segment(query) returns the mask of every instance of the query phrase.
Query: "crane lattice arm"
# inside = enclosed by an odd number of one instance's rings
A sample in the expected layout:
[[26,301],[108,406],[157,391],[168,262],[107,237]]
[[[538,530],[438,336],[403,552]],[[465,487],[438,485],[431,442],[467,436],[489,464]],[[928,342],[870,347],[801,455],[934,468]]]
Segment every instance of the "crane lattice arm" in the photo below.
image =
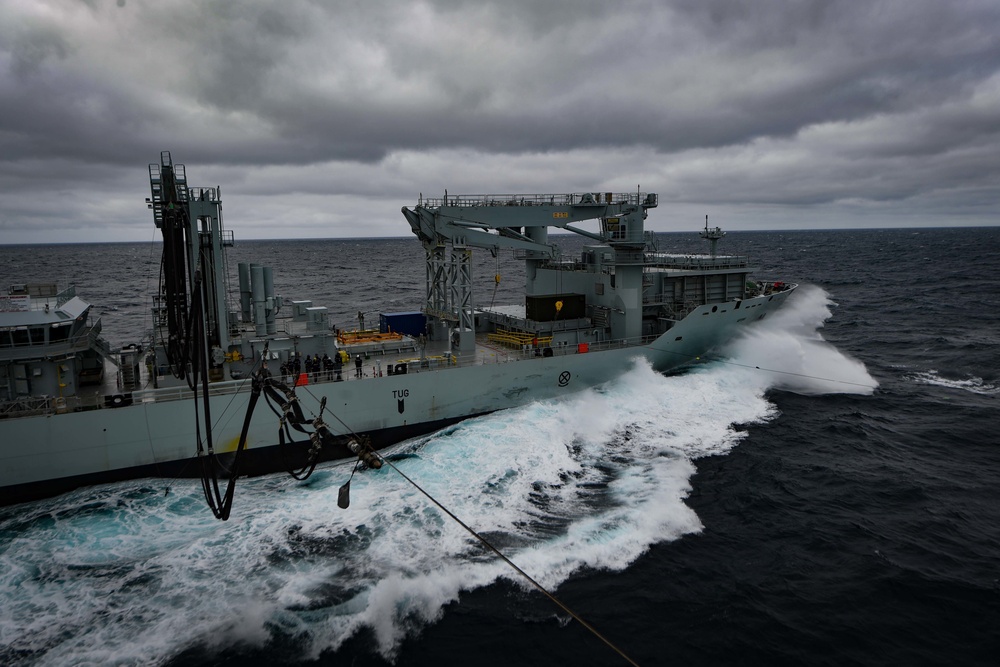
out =
[[[642,222],[646,216],[646,210],[657,205],[656,194],[644,195],[640,193],[596,195],[592,193],[549,195],[465,195],[423,200],[413,208],[404,207],[402,211],[414,233],[428,249],[448,243],[494,250],[509,248],[533,251],[535,257],[552,257],[556,249],[547,242],[547,228],[552,227],[564,229],[603,242],[642,242]],[[572,223],[592,219],[602,219],[602,231],[597,234],[573,227]]]

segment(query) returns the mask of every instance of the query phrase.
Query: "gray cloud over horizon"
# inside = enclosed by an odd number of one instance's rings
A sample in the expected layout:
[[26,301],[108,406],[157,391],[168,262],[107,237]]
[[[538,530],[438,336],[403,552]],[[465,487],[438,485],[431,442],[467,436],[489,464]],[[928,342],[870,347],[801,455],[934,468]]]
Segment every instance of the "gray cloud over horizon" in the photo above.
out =
[[166,149],[187,166],[191,184],[222,185],[228,224],[241,238],[405,235],[407,228],[398,210],[424,193],[642,190],[660,193],[661,208],[650,219],[652,229],[688,228],[707,212],[729,229],[1000,224],[1000,3],[984,1],[704,0],[598,2],[594,0],[476,2],[438,1],[242,2],[107,0],[12,0],[0,8],[0,243],[149,239],[152,225],[142,200],[147,194],[146,165]]

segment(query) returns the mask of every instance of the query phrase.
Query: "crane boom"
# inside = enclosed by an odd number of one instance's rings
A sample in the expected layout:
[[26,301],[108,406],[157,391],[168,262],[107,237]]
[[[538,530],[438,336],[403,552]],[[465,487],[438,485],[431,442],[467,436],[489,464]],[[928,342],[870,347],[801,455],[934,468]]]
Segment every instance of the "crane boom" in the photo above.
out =
[[[449,327],[455,322],[454,341],[459,352],[474,349],[474,321],[471,295],[472,283],[470,262],[471,248],[487,248],[493,253],[508,248],[524,252],[528,279],[527,294],[534,294],[532,279],[539,264],[558,256],[558,248],[547,239],[549,227],[566,230],[612,246],[640,249],[645,241],[643,228],[648,209],[657,206],[657,195],[638,192],[625,194],[595,193],[512,195],[467,195],[449,196],[446,191],[444,198],[421,199],[415,207],[403,207],[401,211],[425,249],[427,256],[427,287],[425,311],[434,326]],[[600,219],[600,230],[596,233],[574,227],[572,223]]]
[[[570,194],[498,195],[446,195],[439,199],[423,199],[413,208],[404,207],[402,211],[413,231],[427,249],[450,243],[493,250],[509,248],[531,251],[538,257],[552,258],[555,247],[547,242],[547,228],[559,228],[603,242],[626,242],[641,243],[646,210],[657,205],[657,195],[640,193],[614,194],[575,193]],[[572,223],[593,219],[602,219],[601,232],[597,234],[573,227]]]

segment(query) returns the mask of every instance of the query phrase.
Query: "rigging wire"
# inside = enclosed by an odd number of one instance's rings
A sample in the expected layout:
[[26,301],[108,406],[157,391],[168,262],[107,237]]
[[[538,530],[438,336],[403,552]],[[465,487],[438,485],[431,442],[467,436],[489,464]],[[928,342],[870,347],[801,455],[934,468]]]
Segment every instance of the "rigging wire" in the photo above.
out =
[[[289,426],[304,433],[308,433],[301,425],[307,422],[293,387],[289,388],[282,383],[272,381],[266,368],[263,364],[259,372],[253,374],[253,394],[249,404],[228,485],[224,497],[220,491],[216,466],[209,467],[209,460],[202,458],[203,465],[202,484],[205,498],[216,517],[225,520],[229,517],[233,501],[239,454],[244,449],[254,406],[263,390],[269,406],[279,418],[279,436],[281,447],[285,445],[285,433],[292,444],[304,444],[291,438]],[[358,455],[349,480],[340,490],[338,505],[345,509],[349,504],[349,485],[362,462],[376,469],[387,464],[403,479],[552,602],[632,666],[637,664],[628,655],[521,568],[489,541],[461,519],[389,460],[372,449],[366,438],[357,434],[334,412],[330,411],[331,416],[356,439],[356,444],[350,448]],[[299,471],[287,470],[293,477],[300,480],[308,478],[317,466],[320,443],[332,441],[333,436],[321,419],[326,406],[326,396],[320,399],[320,412],[311,422],[315,430],[309,434],[312,445],[306,465]],[[192,357],[193,367],[201,366],[206,424],[211,424],[208,399],[207,353],[205,345],[199,345],[197,360]],[[805,374],[763,368],[717,358],[707,360],[752,369],[860,386],[867,386],[859,383],[823,378]],[[199,457],[204,456],[196,399],[195,404]],[[204,318],[203,312],[201,317],[192,317],[196,334],[203,334]],[[193,290],[195,294],[192,305],[192,312],[200,312],[200,292]],[[212,463],[216,461],[208,432],[208,458]],[[286,394],[287,402],[281,403],[277,389],[271,384],[278,385]],[[318,397],[305,385],[304,390],[314,401]],[[282,406],[283,415],[271,403],[272,398]],[[702,356],[688,357],[688,361],[702,361]],[[200,274],[196,274],[194,284],[200,287]],[[266,345],[262,357],[266,357],[267,349]]]
[[692,356],[686,353],[658,348],[653,348],[658,352],[671,354],[685,358],[685,362],[681,363],[679,367],[694,362],[715,362],[727,365],[773,373],[833,383],[855,386],[869,389],[873,387],[869,384],[807,374],[762,367],[758,365],[745,364],[729,360],[723,357],[714,355],[702,355]]
[[631,665],[638,667],[637,663],[606,637],[516,564],[488,540],[463,521],[455,514],[385,457],[369,449],[369,453],[375,456],[381,463],[390,467],[415,489],[429,500],[450,518],[464,529],[474,538],[492,552],[552,602],[578,622],[586,629]]
[[[169,337],[165,345],[168,362],[175,376],[184,379],[194,395],[197,454],[201,464],[201,483],[205,499],[216,518],[227,521],[231,513],[241,454],[245,449],[254,408],[261,394],[279,418],[279,441],[283,452],[286,436],[294,444],[305,444],[292,439],[289,427],[309,435],[310,447],[306,464],[299,471],[287,470],[295,479],[303,480],[309,477],[317,466],[321,445],[334,442],[334,437],[322,420],[326,405],[326,397],[321,398],[319,414],[307,422],[292,384],[291,388],[272,379],[264,363],[252,376],[252,391],[231,468],[227,469],[216,455],[213,443],[213,427],[211,414],[208,316],[206,309],[211,300],[203,271],[211,268],[203,251],[198,253],[197,260],[183,251],[194,242],[190,239],[189,212],[183,202],[175,202],[172,197],[163,211],[164,250],[161,261],[161,290],[165,295]],[[517,565],[502,552],[386,458],[375,452],[366,438],[359,436],[331,411],[331,415],[357,440],[347,446],[358,455],[351,478],[363,463],[377,468],[386,463],[409,484],[540,592],[631,665],[637,664],[618,647]],[[168,193],[176,189],[173,171],[164,169]],[[338,502],[343,508],[348,505],[349,479],[342,489]],[[816,379],[824,379],[798,373],[766,369],[754,365],[754,369]],[[499,256],[495,253],[497,263],[492,308],[500,281]],[[225,493],[220,489],[219,471],[229,475]],[[751,366],[721,359],[712,360],[747,368]],[[310,422],[314,430],[310,433],[302,427]],[[858,383],[834,380],[826,381],[865,386]],[[281,406],[281,414],[271,403],[272,399]],[[198,399],[199,383],[202,391],[202,406]],[[702,359],[685,355],[690,362]],[[558,287],[562,287],[562,276],[558,275]],[[278,393],[279,389],[285,393],[284,402]],[[202,410],[205,434],[202,438]],[[316,398],[307,387],[306,393]],[[190,296],[186,288],[190,283]],[[266,360],[266,344],[263,353]]]
[[[569,615],[631,665],[638,665],[628,655],[522,569],[488,540],[466,523],[385,457],[371,449],[370,445],[364,445],[367,455],[377,460],[382,465],[388,465],[409,484],[465,530],[474,538],[493,553],[557,606]],[[733,366],[841,384],[870,388],[867,384],[775,369],[731,361],[718,357],[705,357],[704,361],[713,361]],[[338,503],[343,508],[347,508],[349,501],[346,493],[351,479],[341,488]],[[331,411],[331,416],[343,426],[354,437],[361,439],[347,424]],[[359,451],[359,458],[355,463],[350,477],[353,478],[363,457]],[[703,360],[702,356],[685,355],[689,362]],[[306,388],[307,393],[315,399],[315,395]]]
[[[349,505],[348,493],[350,482],[363,460],[370,463],[374,459],[381,465],[388,465],[404,480],[485,547],[493,553],[553,603],[578,622],[587,630],[631,665],[638,665],[628,655],[521,568],[489,541],[470,526],[384,456],[376,452],[367,444],[362,444],[349,480],[340,490],[338,505],[345,509]],[[684,355],[689,362],[700,361],[712,361],[739,367],[829,382],[871,388],[866,384],[762,367],[757,365],[744,364],[719,357],[708,357]],[[345,430],[362,443],[367,442],[356,433],[335,413],[331,411],[331,417],[341,424]],[[316,397],[306,386],[305,390],[315,401]]]
[[[606,637],[516,564],[488,540],[461,519],[385,457],[372,449],[366,438],[356,433],[334,412],[330,411],[331,416],[359,443],[358,456],[349,480],[340,490],[338,505],[342,508],[348,507],[347,490],[361,461],[372,467],[389,466],[417,491],[423,495],[443,512],[527,581],[535,588],[631,665],[638,667],[637,663]],[[307,393],[315,399],[315,395],[306,388]]]
[[[761,366],[746,364],[730,361],[720,357],[708,357],[707,361],[719,362],[723,364],[773,373],[787,375],[826,382],[844,384],[871,389],[872,385],[863,383],[824,377],[807,374],[768,368],[762,368]],[[695,357],[696,360],[701,357]]]
[[490,304],[490,311],[493,308],[499,285],[501,281],[500,266],[499,252],[495,252],[494,254],[496,261],[496,266],[495,281],[493,293]]
[[790,371],[762,367],[757,365],[745,364],[728,360],[724,358],[716,356],[699,356],[691,357],[687,355],[688,362],[702,361],[709,362],[715,362],[727,365],[773,373],[832,383],[835,383],[860,387],[868,389],[872,389],[872,385],[869,384],[837,379]]

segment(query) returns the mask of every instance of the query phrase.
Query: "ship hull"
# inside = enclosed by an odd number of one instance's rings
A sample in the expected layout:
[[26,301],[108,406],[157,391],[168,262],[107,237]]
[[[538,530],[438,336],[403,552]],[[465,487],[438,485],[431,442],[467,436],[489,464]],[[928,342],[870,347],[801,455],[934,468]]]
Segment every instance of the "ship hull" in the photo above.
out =
[[[728,340],[782,305],[793,289],[736,302],[701,306],[649,344],[586,351],[576,348],[511,362],[445,368],[360,380],[311,384],[297,390],[307,416],[317,414],[321,399],[327,398],[324,418],[331,432],[341,436],[367,435],[376,449],[433,431],[468,418],[572,393],[615,379],[642,357],[659,372],[681,366]],[[0,503],[9,504],[51,496],[82,486],[148,477],[198,477],[202,470],[195,455],[197,438],[195,408],[191,400],[144,400],[129,405],[62,414],[0,420]],[[258,475],[295,468],[305,462],[305,446],[278,445],[278,417],[260,400],[253,414],[245,452],[241,456],[239,474]],[[233,452],[238,443],[250,396],[249,391],[210,397],[216,452]],[[353,456],[343,443],[321,450],[320,461]]]

